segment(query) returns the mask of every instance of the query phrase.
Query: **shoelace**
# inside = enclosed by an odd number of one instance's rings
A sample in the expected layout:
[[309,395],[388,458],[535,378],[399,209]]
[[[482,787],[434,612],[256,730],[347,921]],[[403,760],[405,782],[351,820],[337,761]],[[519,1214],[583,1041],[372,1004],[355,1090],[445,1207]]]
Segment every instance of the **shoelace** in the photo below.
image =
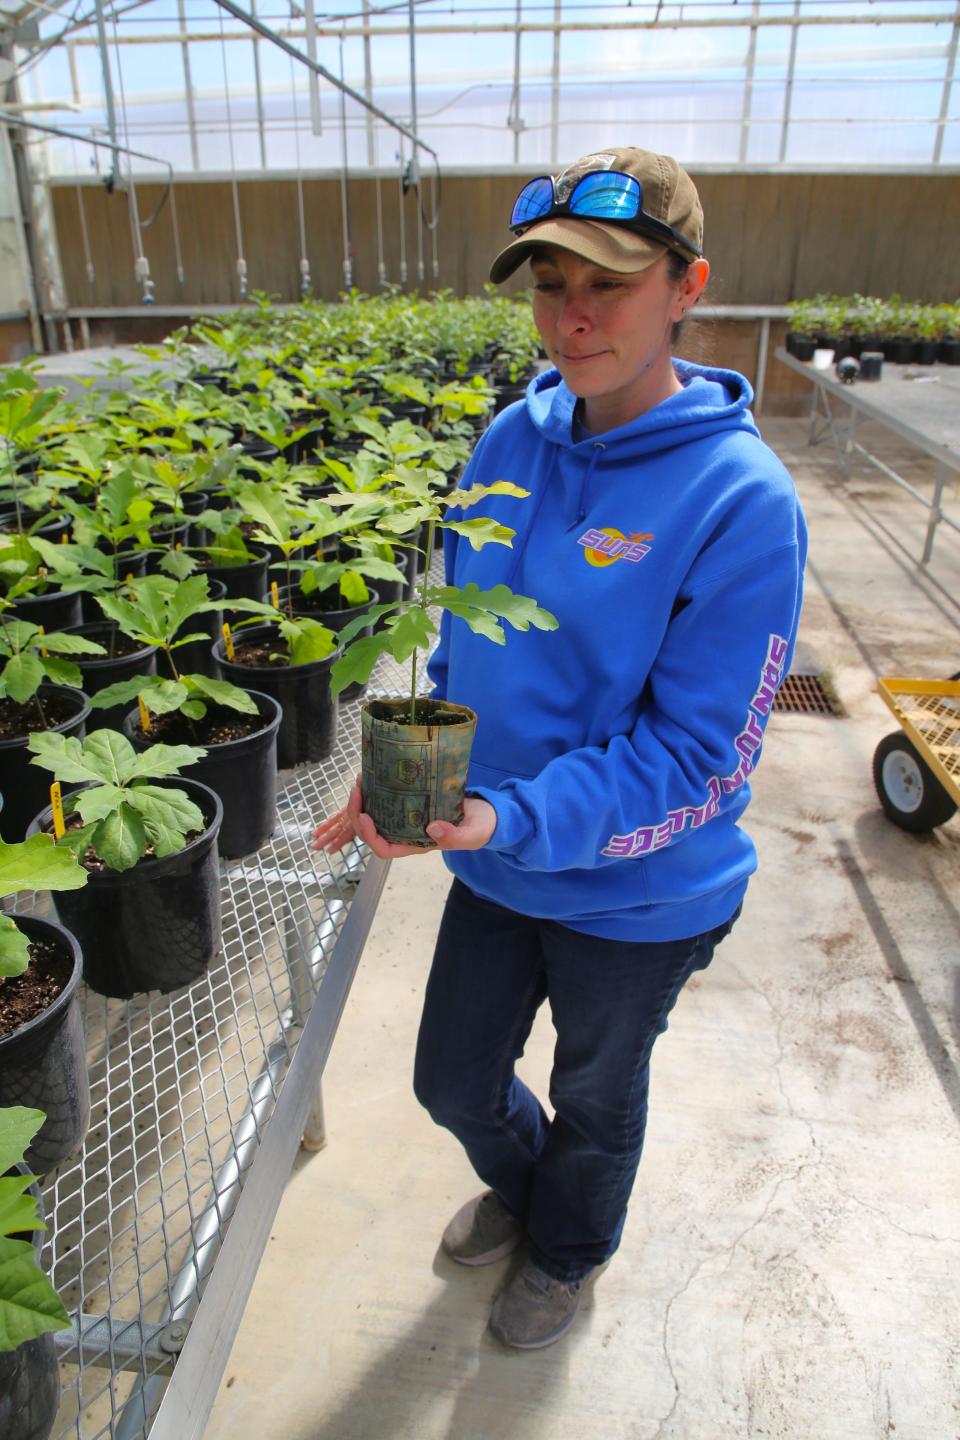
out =
[[576,1293],[581,1287],[582,1282],[578,1280],[567,1282],[563,1282],[555,1279],[536,1267],[529,1266],[525,1269],[522,1277],[526,1286],[535,1293],[546,1298],[558,1287],[568,1290],[571,1294]]

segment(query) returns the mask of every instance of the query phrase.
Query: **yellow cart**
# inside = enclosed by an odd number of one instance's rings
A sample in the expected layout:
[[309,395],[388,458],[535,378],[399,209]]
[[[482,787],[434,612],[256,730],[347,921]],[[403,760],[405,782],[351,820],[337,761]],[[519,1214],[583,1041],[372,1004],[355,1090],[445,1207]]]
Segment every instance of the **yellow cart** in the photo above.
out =
[[887,676],[878,680],[878,691],[902,728],[884,738],[875,750],[873,765],[874,782],[884,811],[901,828],[914,832],[928,831],[950,819],[960,805],[960,678],[942,681]]

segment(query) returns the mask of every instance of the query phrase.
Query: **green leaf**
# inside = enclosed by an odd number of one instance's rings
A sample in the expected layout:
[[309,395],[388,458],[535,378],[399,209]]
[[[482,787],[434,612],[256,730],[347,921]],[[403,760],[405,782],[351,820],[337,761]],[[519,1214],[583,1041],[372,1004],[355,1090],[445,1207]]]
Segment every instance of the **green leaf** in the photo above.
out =
[[206,755],[207,751],[202,747],[183,745],[171,745],[159,743],[151,746],[137,755],[130,772],[130,779],[155,779],[177,774],[182,769],[195,763]]
[[415,649],[428,648],[436,631],[435,625],[425,610],[418,606],[412,606],[398,618],[395,624],[386,632],[389,642],[390,651],[398,662],[402,662],[410,657]]
[[[126,871],[134,866],[145,853],[147,843],[146,834],[142,819],[133,806],[125,804],[111,814],[95,828],[91,841],[94,851],[103,862],[118,872]],[[96,734],[111,733],[101,731]]]
[[380,604],[372,606],[348,623],[338,631],[338,641],[341,646],[345,646],[357,635],[369,626],[374,625],[380,617],[395,611],[403,605],[402,601]]
[[7,1236],[22,1232],[30,1233],[41,1226],[36,1199],[28,1190],[32,1182],[31,1176],[16,1175],[0,1176],[0,1236]]
[[104,656],[108,653],[104,646],[80,636],[64,632],[54,632],[43,636],[41,643],[42,648],[59,655],[97,655]]
[[335,632],[313,619],[305,618],[293,622],[282,620],[279,627],[281,633],[288,642],[291,666],[295,666],[326,658],[337,649],[338,641]]
[[40,660],[45,674],[49,680],[56,684],[64,685],[76,688],[82,688],[83,675],[78,666],[72,662],[64,659],[49,657],[45,657]]
[[129,740],[119,732],[102,728],[83,740],[84,757],[98,769],[98,777],[111,784],[120,785],[135,772],[135,766],[138,756]]
[[187,687],[183,683],[156,676],[151,677],[142,677],[139,693],[144,697],[144,702],[153,714],[162,715],[179,709],[188,697]]
[[438,528],[451,530],[467,538],[473,549],[478,551],[489,543],[499,543],[511,547],[516,531],[500,524],[491,518],[485,517],[477,517],[467,521],[444,521],[438,523]]
[[12,917],[0,914],[0,979],[20,975],[28,968],[30,958],[28,937],[20,931]]
[[188,700],[183,702],[180,708],[180,713],[191,720],[199,720],[203,719],[207,712],[207,707],[202,701],[196,700]]
[[24,704],[34,696],[45,675],[44,667],[40,657],[28,651],[11,657],[0,673],[0,693],[4,694],[17,703]]
[[147,696],[152,682],[156,681],[158,677],[138,675],[103,688],[90,698],[91,708],[108,708],[115,705],[131,703],[141,695]]
[[378,659],[390,650],[390,634],[386,631],[359,638],[336,660],[331,668],[331,694],[335,697],[352,682],[365,683],[369,678]]
[[163,571],[178,580],[183,580],[192,575],[197,569],[197,560],[185,550],[168,550],[159,563]]
[[362,576],[352,571],[348,571],[341,577],[340,586],[340,592],[344,599],[348,601],[350,607],[365,603],[370,600],[370,593]]
[[457,490],[446,501],[447,507],[466,509],[492,494],[502,494],[511,495],[517,498],[528,498],[531,492],[509,481],[501,480],[488,485],[476,484],[465,490]]
[[170,598],[165,626],[165,630],[170,639],[180,629],[184,622],[203,610],[210,608],[210,600],[208,578],[201,574],[192,576],[177,586]]
[[0,1352],[12,1351],[25,1341],[47,1332],[70,1328],[70,1318],[47,1277],[37,1266],[32,1244],[26,1241],[3,1237],[0,1241]]
[[87,881],[87,872],[66,852],[58,849],[49,835],[37,834],[22,842],[9,844],[0,840],[0,897],[26,890],[64,891],[83,887]]
[[257,704],[245,690],[228,682],[198,674],[182,676],[183,682],[191,691],[202,694],[215,703],[244,713],[257,714]]
[[181,838],[175,849],[182,848],[183,838],[190,832],[204,830],[204,816],[199,806],[182,790],[145,784],[137,784],[132,787],[129,793],[130,802],[143,818],[154,844],[156,834],[163,836],[168,832]]
[[21,1106],[0,1107],[0,1174],[4,1173],[15,1165],[21,1163],[33,1137],[38,1133],[46,1117],[43,1111]]
[[115,811],[123,802],[124,791],[119,786],[104,784],[81,790],[69,798],[70,813],[79,813],[86,826],[102,820]]
[[92,781],[101,782],[104,778],[94,761],[86,756],[82,742],[75,737],[67,737],[57,732],[48,731],[32,733],[26,745],[34,757],[31,763],[53,772],[61,783]]

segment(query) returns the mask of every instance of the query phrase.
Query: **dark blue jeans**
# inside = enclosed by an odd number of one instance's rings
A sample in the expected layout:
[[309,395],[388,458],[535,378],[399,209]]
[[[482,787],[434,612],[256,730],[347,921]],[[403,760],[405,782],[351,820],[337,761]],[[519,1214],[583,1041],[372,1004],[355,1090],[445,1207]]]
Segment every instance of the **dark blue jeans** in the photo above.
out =
[[[704,969],[735,920],[690,939],[653,943],[620,942],[587,935],[551,921],[528,917],[478,897],[455,878],[447,901],[427,987],[416,1055],[414,1089],[422,1105],[461,1141],[479,1177],[526,1226],[532,1259],[553,1277],[567,1282],[580,1278],[617,1250],[642,1148],[646,1120],[650,1053],[685,982],[694,971]],[[538,1009],[547,998],[557,1036],[549,1094],[555,1117],[549,1121],[538,1099],[514,1073]]]

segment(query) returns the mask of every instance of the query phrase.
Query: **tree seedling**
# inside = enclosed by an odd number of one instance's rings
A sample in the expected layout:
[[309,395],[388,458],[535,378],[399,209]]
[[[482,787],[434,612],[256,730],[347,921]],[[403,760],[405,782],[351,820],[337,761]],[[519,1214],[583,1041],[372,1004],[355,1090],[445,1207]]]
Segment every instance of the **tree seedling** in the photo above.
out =
[[177,775],[182,767],[196,762],[207,754],[203,747],[158,744],[140,752],[119,732],[103,729],[81,740],[54,731],[33,734],[27,744],[34,757],[32,763],[52,772],[58,783],[86,785],[63,799],[64,815],[78,814],[83,824],[67,830],[57,844],[71,850],[82,862],[90,850],[96,860],[116,871],[128,871],[151,850],[159,859],[183,849],[189,835],[203,830],[205,822],[201,809],[183,790],[157,786],[150,781]]

